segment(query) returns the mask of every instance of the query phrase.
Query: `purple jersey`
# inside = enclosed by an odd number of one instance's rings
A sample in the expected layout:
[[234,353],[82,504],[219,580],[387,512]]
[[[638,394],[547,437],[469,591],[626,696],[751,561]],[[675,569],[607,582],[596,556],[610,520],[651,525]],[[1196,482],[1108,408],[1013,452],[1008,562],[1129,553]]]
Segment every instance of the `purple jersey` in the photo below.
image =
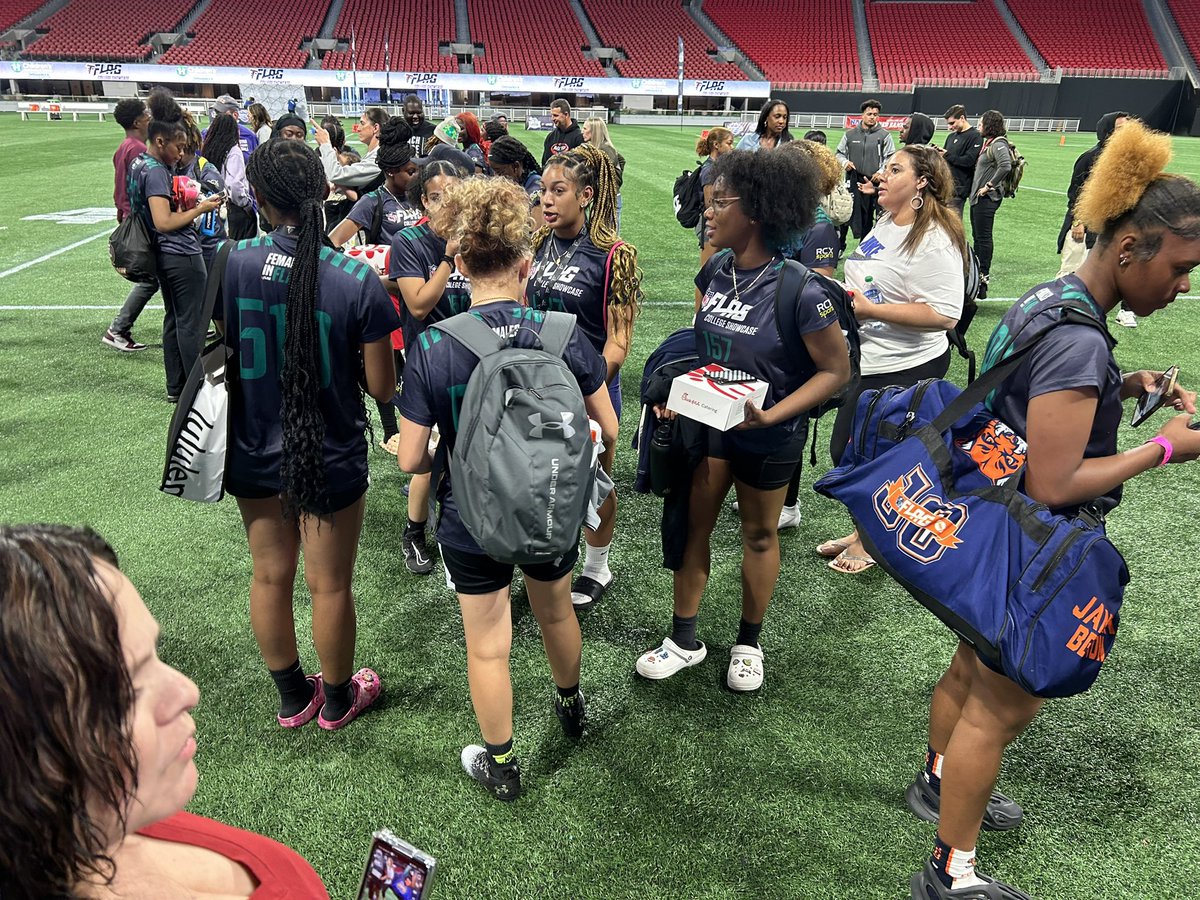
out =
[[[438,426],[442,442],[448,452],[453,449],[458,427],[458,416],[467,381],[478,364],[478,358],[452,338],[445,337],[435,326],[421,333],[415,344],[408,345],[403,390],[398,407],[403,417],[422,426]],[[486,324],[503,337],[512,339],[514,346],[531,347],[544,319],[543,314],[510,301],[495,301],[472,310]],[[606,368],[602,358],[592,348],[585,335],[577,327],[563,354],[563,359],[575,377],[585,398],[604,385]],[[439,543],[464,552],[482,554],[482,550],[470,536],[458,516],[448,470],[444,474],[439,490],[441,513],[436,534]]]
[[[438,236],[427,223],[400,229],[393,238],[387,277],[392,280],[413,277],[428,281],[439,266],[446,251],[446,241]],[[423,320],[418,320],[404,307],[402,318],[402,330],[405,348],[411,348],[419,334],[431,324],[467,310],[470,306],[470,281],[455,270],[450,276],[442,296],[434,307]]]
[[[763,408],[770,408],[804,384],[817,370],[802,340],[798,346],[787,346],[781,336],[775,310],[778,281],[783,262],[773,258],[766,266],[737,271],[738,291],[733,288],[733,254],[726,250],[711,257],[694,281],[704,296],[694,326],[700,365],[715,364],[748,372],[769,385]],[[807,281],[795,306],[794,332],[801,336],[838,324],[837,312],[817,280]],[[774,427],[732,432],[735,442],[748,452],[768,453],[792,436],[802,417],[798,416]]]
[[602,354],[608,335],[608,312],[606,302],[607,273],[606,268],[608,256],[594,245],[585,231],[572,241],[563,241],[552,234],[547,237],[536,255],[526,289],[526,300],[533,309],[563,311],[576,315],[577,323],[597,352]]
[[[240,372],[231,395],[230,426],[230,467],[238,482],[279,489],[282,441],[280,376],[283,362],[287,294],[296,239],[290,229],[281,228],[267,236],[240,241],[228,256],[218,308],[223,308],[227,339],[235,354],[230,364]],[[320,251],[316,317],[320,363],[320,407],[326,428],[324,449],[327,483],[332,492],[367,484],[366,419],[359,379],[362,368],[361,345],[387,338],[400,322],[390,299],[371,267],[324,246]]]

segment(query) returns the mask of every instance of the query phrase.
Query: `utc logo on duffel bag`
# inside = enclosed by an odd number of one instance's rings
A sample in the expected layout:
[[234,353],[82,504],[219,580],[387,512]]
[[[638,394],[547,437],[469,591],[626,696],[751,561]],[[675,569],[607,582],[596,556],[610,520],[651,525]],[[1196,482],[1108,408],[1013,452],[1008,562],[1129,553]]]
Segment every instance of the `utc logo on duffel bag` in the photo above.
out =
[[958,533],[969,518],[967,508],[962,504],[949,502],[932,493],[933,483],[918,464],[909,472],[894,481],[886,482],[873,494],[873,506],[877,516],[887,530],[895,533],[897,548],[921,564],[935,563],[946,550],[958,547],[963,542]]
[[559,414],[561,421],[544,421],[542,413],[536,413],[529,415],[529,421],[533,426],[529,433],[530,438],[541,439],[547,430],[558,431],[564,440],[568,440],[575,435],[576,429],[570,424],[573,420],[574,414],[570,412],[563,412]]

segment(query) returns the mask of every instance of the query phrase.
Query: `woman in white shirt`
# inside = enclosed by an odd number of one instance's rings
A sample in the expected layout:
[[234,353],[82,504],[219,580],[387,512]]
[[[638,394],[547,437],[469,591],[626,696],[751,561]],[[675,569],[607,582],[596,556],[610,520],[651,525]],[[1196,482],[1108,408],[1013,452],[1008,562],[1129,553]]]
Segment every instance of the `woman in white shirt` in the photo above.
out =
[[[960,218],[948,205],[954,190],[951,172],[935,149],[911,144],[898,152],[885,164],[879,186],[859,189],[877,193],[883,213],[874,228],[844,262],[845,283],[854,295],[854,309],[860,324],[861,354],[859,382],[840,408],[831,438],[831,454],[836,465],[849,439],[858,398],[863,392],[892,385],[910,386],[923,379],[945,377],[952,353],[946,332],[955,326],[962,312],[967,246]],[[819,545],[818,553],[831,559],[829,568],[852,575],[862,572],[874,565],[855,533]]]

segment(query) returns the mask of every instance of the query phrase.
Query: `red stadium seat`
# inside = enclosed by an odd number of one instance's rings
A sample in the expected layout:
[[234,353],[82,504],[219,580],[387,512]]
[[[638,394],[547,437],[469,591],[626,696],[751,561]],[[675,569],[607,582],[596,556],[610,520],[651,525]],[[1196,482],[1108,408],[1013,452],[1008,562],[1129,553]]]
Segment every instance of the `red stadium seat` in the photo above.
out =
[[[676,78],[678,70],[678,37],[683,36],[685,44],[685,78],[728,80],[745,80],[747,76],[736,65],[713,61],[706,52],[713,49],[713,42],[696,24],[676,0],[585,0],[585,9],[604,46],[621,47],[629,58],[615,62],[621,76],[632,78]],[[654,28],[645,27],[648,22],[654,22]]]
[[180,65],[272,66],[287,68],[303,68],[309,57],[301,48],[302,41],[317,35],[329,7],[329,0],[256,0],[252,3],[219,2],[213,1],[192,27],[195,37],[185,46],[171,48],[160,60],[163,64]]
[[393,71],[458,72],[456,57],[439,55],[438,42],[455,40],[454,0],[423,0],[419,3],[408,0],[346,0],[335,28],[335,36],[349,40],[353,32],[355,40],[355,54],[347,50],[325,54],[322,64],[323,69],[350,69],[355,64],[359,70],[382,71],[386,69],[385,36],[390,52],[390,66]]
[[40,7],[44,5],[44,0],[6,0],[0,10],[0,32],[5,31],[36,11]]
[[150,45],[144,42],[154,33],[171,31],[180,23],[195,4],[195,0],[75,0],[52,16],[40,27],[48,29],[48,33],[33,43],[23,55],[29,58],[86,58],[137,61],[146,59],[152,52]]
[[598,61],[585,57],[580,48],[588,42],[581,27],[567,2],[540,2],[536,0],[468,0],[472,40],[485,44],[485,55],[475,57],[474,68],[476,73],[572,76],[605,76],[604,68]]
[[[1091,71],[1126,70],[1142,74],[1166,74],[1168,68],[1147,20],[1141,0],[1094,0],[1085,6],[1069,3],[1047,3],[1042,0],[1006,0],[1022,28],[1049,66],[1083,72]],[[1196,4],[1176,1],[1174,7]]]

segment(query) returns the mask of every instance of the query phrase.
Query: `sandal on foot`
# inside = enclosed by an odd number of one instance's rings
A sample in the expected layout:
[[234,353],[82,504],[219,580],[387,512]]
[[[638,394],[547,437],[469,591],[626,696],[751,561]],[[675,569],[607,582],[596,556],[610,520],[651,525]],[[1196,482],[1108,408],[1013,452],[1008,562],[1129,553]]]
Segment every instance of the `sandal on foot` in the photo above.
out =
[[835,558],[853,545],[853,542],[849,541],[831,539],[819,545],[816,549],[817,554],[823,557],[831,559]]
[[398,432],[380,443],[380,448],[391,455],[396,456],[398,452],[399,441],[400,439]]
[[[940,816],[940,793],[932,788],[924,773],[919,773],[905,792],[905,802],[914,815],[926,822],[938,824]],[[991,831],[1008,831],[1017,828],[1023,820],[1023,810],[1019,804],[999,792],[993,792],[987,803],[982,823],[983,829]]]
[[731,658],[727,671],[726,683],[729,689],[740,692],[746,692],[756,690],[762,686],[764,678],[763,653],[760,647],[738,644],[731,649]]
[[698,647],[694,650],[684,650],[668,637],[662,643],[659,647],[641,656],[636,663],[636,672],[647,679],[658,680],[668,678],[682,669],[699,664],[705,658],[707,650],[704,643],[698,641]]
[[331,721],[325,718],[323,707],[318,717],[318,725],[325,730],[337,730],[350,723],[377,700],[381,693],[382,686],[379,677],[372,669],[364,667],[352,676],[351,688],[354,694],[353,701],[349,710],[342,717],[335,721]]
[[833,570],[845,574],[858,575],[877,565],[871,557],[864,555],[851,554],[849,550],[845,550],[827,563],[828,567]]
[[305,677],[313,686],[313,692],[312,697],[304,709],[295,715],[287,717],[277,715],[277,721],[283,728],[297,728],[306,724],[314,718],[322,707],[325,699],[324,688],[321,673]]
[[983,885],[955,889],[947,888],[942,882],[935,871],[931,860],[927,860],[922,870],[911,877],[910,886],[912,900],[1033,900],[1030,896],[1022,891],[976,871],[976,876],[985,881]]
[[589,609],[596,604],[613,584],[615,580],[615,575],[610,575],[608,582],[603,584],[588,576],[580,575],[574,581],[571,587],[571,598],[573,607],[578,611]]

